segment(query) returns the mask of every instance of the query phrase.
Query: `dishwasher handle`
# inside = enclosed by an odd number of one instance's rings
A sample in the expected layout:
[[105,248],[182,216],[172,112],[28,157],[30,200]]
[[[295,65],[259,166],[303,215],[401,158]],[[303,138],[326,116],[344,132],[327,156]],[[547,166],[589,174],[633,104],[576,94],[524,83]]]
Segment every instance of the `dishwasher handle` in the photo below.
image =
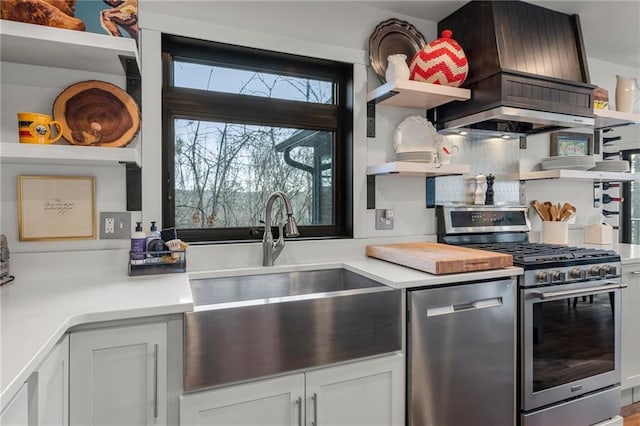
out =
[[498,307],[503,305],[502,297],[497,297],[493,298],[489,298],[446,305],[427,308],[427,317],[431,317],[456,313]]

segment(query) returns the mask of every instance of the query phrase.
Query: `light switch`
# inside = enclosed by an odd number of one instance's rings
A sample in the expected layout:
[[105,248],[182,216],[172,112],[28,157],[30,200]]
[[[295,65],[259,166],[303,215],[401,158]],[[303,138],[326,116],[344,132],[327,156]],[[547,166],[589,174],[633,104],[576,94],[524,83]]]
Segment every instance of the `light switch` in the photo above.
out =
[[375,211],[376,215],[375,220],[375,229],[380,230],[390,230],[394,229],[394,224],[395,214],[394,210],[390,209],[376,209]]

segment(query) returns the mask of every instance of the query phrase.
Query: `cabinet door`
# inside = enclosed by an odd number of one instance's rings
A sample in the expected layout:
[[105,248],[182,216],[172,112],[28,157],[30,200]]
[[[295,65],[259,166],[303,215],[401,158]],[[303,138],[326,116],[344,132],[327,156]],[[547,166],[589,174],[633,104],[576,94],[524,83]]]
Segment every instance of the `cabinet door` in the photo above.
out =
[[38,383],[37,387],[38,413],[38,425],[45,426],[68,425],[69,377],[69,340],[67,335],[65,337],[52,351],[37,371]]
[[29,426],[29,409],[28,405],[29,401],[28,394],[28,385],[25,383],[14,398],[0,414],[0,425],[5,426]]
[[167,370],[166,323],[144,325],[75,332],[70,335],[70,426],[124,425],[131,426],[162,425],[166,424],[166,384]]
[[629,286],[622,291],[622,319],[621,323],[622,333],[622,389],[640,386],[640,275],[640,264],[635,264],[631,265],[623,265],[622,282]]
[[313,426],[328,425],[335,426],[399,426],[404,424],[404,357],[398,353],[391,356],[320,369],[306,374],[306,408],[307,414],[306,425]]
[[180,426],[204,425],[222,426],[301,426],[304,418],[304,373],[271,379],[182,396],[180,403]]

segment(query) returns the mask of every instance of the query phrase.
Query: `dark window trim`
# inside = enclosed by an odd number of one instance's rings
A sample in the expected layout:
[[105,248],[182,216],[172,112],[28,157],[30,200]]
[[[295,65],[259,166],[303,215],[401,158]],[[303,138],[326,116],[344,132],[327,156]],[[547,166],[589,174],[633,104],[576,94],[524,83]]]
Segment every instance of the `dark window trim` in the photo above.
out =
[[[175,226],[175,188],[173,179],[175,154],[173,121],[177,118],[187,117],[207,120],[317,130],[335,130],[334,149],[334,192],[333,196],[334,224],[326,226],[300,226],[300,238],[351,238],[353,234],[353,188],[352,165],[353,151],[352,112],[353,106],[352,91],[353,65],[260,50],[184,38],[163,34],[163,54],[162,157],[163,224],[167,227]],[[173,87],[172,58],[191,62],[233,66],[239,68],[244,65],[252,69],[258,67],[264,70],[299,77],[334,80],[339,82],[334,98],[337,105],[306,103],[302,102]],[[253,227],[194,229],[178,229],[178,237],[189,242],[225,242],[256,241],[262,238],[263,226]]]
[[[620,238],[620,242],[625,243],[631,243],[631,182],[627,181],[622,183],[621,188],[621,197],[625,200],[621,203]],[[621,159],[629,161],[632,154],[640,154],[640,149],[634,149],[632,150],[624,150],[620,152]]]
[[[239,69],[248,69],[253,70],[257,67],[267,72],[275,72],[286,75],[298,77],[333,80],[339,78],[343,75],[343,70],[336,66],[337,62],[271,51],[257,49],[201,40],[163,34],[162,39],[162,52],[167,52],[177,59],[182,61],[221,66],[229,66]],[[347,66],[351,64],[343,64]]]
[[[333,131],[337,127],[338,119],[338,112],[336,106],[319,104],[307,104],[303,109],[289,101],[252,96],[246,96],[247,99],[237,99],[241,96],[224,93],[205,93],[195,90],[181,90],[165,95],[163,103],[177,115],[181,114],[210,119],[214,117],[219,121],[229,121],[241,124],[255,124],[306,129]],[[242,111],[242,116],[238,116],[237,111]]]

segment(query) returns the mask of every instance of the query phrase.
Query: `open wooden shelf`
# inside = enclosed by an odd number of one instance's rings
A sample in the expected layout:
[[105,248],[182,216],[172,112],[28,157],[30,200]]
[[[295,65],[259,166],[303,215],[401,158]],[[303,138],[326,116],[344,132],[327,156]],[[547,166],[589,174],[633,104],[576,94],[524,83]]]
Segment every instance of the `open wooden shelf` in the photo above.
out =
[[640,124],[640,114],[627,113],[610,110],[598,109],[594,109],[595,119],[595,128],[597,129],[628,125],[633,124]]
[[368,93],[367,101],[375,103],[378,105],[425,109],[429,109],[456,100],[466,100],[470,99],[470,90],[410,80],[391,80]]
[[0,20],[0,57],[1,61],[43,66],[122,75],[127,74],[121,62],[121,57],[135,59],[136,71],[139,76],[139,62],[136,41],[132,39],[50,27],[46,26],[4,20]]
[[5,142],[0,144],[0,164],[45,164],[68,165],[113,166],[119,166],[123,163],[141,165],[139,150],[132,148],[94,147],[87,146],[26,144]]
[[452,175],[462,175],[470,172],[470,165],[457,164],[439,165],[432,163],[408,162],[390,162],[382,164],[370,166],[367,167],[367,175],[384,175],[391,174],[403,176],[413,176],[432,177]]
[[547,179],[560,179],[573,180],[596,181],[627,181],[640,180],[640,173],[607,172],[605,171],[589,171],[562,169],[558,169],[556,170],[550,170],[523,172],[519,172],[518,179],[523,181]]

